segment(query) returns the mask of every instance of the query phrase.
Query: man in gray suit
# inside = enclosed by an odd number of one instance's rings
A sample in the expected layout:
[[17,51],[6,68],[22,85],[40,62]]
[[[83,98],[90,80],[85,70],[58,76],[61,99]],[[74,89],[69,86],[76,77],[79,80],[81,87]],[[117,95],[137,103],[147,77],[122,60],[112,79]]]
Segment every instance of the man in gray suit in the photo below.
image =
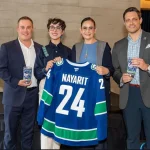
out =
[[[139,139],[141,128],[141,121],[144,120],[144,129],[145,131],[147,148],[150,149],[150,64],[150,34],[142,30],[141,27],[142,20],[140,11],[136,7],[131,7],[126,9],[123,15],[124,24],[128,32],[128,36],[115,43],[112,53],[112,59],[115,70],[113,78],[120,87],[120,108],[123,109],[123,114],[127,130],[128,137],[127,138],[127,149],[139,149],[140,145],[140,137]],[[131,60],[131,64],[127,63],[130,58]]]

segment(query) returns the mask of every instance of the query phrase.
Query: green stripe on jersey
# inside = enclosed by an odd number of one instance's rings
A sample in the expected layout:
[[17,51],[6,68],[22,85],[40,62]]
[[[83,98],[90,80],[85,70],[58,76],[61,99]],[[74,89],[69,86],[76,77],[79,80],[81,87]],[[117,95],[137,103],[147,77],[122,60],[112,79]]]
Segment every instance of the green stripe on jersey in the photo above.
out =
[[64,139],[72,141],[81,141],[83,140],[88,141],[92,140],[97,139],[97,128],[92,129],[80,130],[71,129],[59,127],[54,125],[56,124],[55,123],[47,120],[45,118],[44,120],[43,126],[42,128],[46,130],[46,131],[51,133],[55,133],[55,137],[56,136],[61,139],[61,138]]
[[94,111],[95,115],[99,115],[107,112],[106,105],[106,101],[104,101],[102,102],[96,103],[95,110]]
[[46,90],[43,90],[42,97],[42,98],[46,104],[50,105],[52,100],[53,96],[49,94]]

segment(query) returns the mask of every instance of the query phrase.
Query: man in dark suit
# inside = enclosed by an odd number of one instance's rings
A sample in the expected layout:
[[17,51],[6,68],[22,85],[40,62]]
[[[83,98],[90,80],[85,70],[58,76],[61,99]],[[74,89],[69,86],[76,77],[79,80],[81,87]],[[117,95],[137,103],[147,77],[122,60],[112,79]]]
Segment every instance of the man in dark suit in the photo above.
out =
[[[142,119],[144,123],[144,127],[146,138],[147,148],[150,149],[150,64],[150,34],[142,30],[141,27],[142,20],[140,11],[136,7],[131,7],[126,9],[123,15],[124,24],[128,32],[128,36],[119,41],[115,43],[112,53],[113,67],[114,65],[115,71],[113,77],[113,79],[117,82],[120,87],[120,108],[123,109],[123,114],[127,130],[128,137],[127,138],[127,149],[140,149],[140,139],[141,123]],[[131,64],[127,63],[130,58],[131,60]]]
[[[36,56],[41,48],[41,45],[32,41],[33,21],[29,17],[25,16],[18,20],[17,30],[18,34],[18,39],[2,44],[0,52],[0,76],[4,81],[4,90],[3,95],[4,113],[5,130],[4,141],[4,149],[16,149],[16,145],[17,141],[16,140],[17,130],[19,122],[21,123],[21,143],[22,149],[31,149],[32,145],[33,134],[33,130],[38,103],[38,94],[37,81],[34,76],[33,69]],[[29,83],[23,80],[23,67],[28,66],[32,67],[32,75],[31,80]]]

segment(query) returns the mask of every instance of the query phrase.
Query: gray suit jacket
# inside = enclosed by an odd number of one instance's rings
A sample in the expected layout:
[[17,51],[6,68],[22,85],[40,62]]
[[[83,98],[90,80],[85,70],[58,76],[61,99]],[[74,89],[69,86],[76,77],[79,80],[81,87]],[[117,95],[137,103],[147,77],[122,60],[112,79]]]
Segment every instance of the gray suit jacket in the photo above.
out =
[[[113,78],[119,86],[120,84],[120,80],[122,76],[122,74],[127,72],[127,58],[128,42],[127,37],[115,43],[113,48],[112,55],[113,67],[114,65],[115,71],[113,77]],[[140,76],[140,88],[143,101],[144,102],[145,106],[150,108],[150,75],[148,72],[140,70],[139,72]],[[148,44],[150,44],[150,34],[144,31],[142,31],[141,44],[140,48],[140,52],[139,57],[143,59],[148,64],[150,64],[150,47],[148,47]],[[129,83],[125,83],[120,89],[120,108],[123,109],[126,107],[128,99],[129,87]]]

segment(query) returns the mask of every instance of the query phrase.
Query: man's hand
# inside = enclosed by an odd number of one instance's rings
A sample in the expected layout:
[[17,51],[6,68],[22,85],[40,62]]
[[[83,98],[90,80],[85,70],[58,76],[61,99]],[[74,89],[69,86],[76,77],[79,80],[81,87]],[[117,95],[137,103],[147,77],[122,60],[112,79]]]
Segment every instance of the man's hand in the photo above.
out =
[[129,82],[134,78],[132,77],[131,76],[131,75],[127,73],[124,73],[122,76],[122,82],[125,83]]
[[145,61],[143,59],[139,58],[133,58],[132,61],[132,65],[137,67],[144,71],[147,71],[149,65],[145,63]]
[[96,66],[96,70],[99,75],[107,75],[109,72],[108,68],[101,66]]
[[29,84],[26,80],[20,80],[18,83],[19,86],[21,86],[25,87],[30,86],[32,82],[30,80]]

